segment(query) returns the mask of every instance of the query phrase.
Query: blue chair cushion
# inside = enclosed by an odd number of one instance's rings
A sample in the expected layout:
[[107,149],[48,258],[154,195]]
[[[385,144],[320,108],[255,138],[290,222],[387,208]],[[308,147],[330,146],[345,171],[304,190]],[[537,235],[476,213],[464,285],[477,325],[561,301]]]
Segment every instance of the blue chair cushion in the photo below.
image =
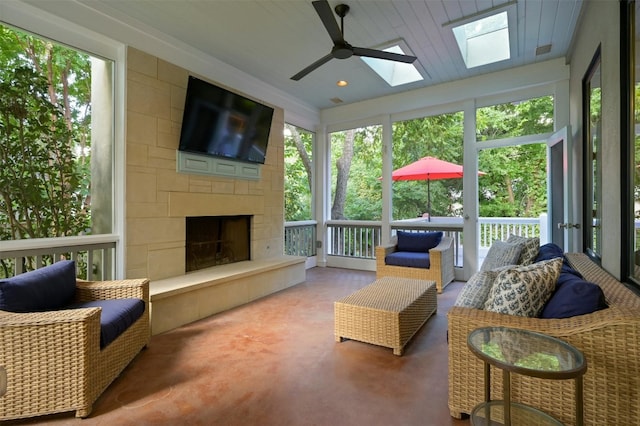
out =
[[65,260],[31,271],[13,277],[0,280],[0,310],[19,313],[55,310],[72,303],[75,296],[76,286],[76,274],[75,261]]
[[425,253],[439,244],[442,240],[443,232],[439,231],[433,232],[415,232],[397,231],[397,251],[404,252],[420,252]]
[[385,257],[385,264],[389,265],[430,269],[430,258],[428,253],[424,252],[420,253],[416,252],[397,251],[390,254]]
[[577,276],[569,273],[561,273],[556,285],[555,291],[545,305],[540,316],[542,318],[566,318],[591,313],[602,309],[607,308],[603,291],[600,287]]
[[135,298],[130,298],[126,299],[119,299],[103,300],[75,303],[64,308],[69,309],[96,307],[102,308],[100,320],[101,331],[100,336],[100,345],[101,349],[106,347],[125,331],[142,316],[145,310],[145,304],[143,300]]

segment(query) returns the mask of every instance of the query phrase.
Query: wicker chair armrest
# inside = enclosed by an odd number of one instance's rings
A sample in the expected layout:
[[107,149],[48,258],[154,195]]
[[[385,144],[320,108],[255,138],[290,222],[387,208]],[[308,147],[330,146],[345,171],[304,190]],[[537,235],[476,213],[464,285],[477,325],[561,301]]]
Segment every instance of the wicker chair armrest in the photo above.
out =
[[90,409],[81,404],[92,404],[94,400],[88,401],[82,396],[94,383],[95,372],[104,367],[96,365],[100,352],[100,307],[30,313],[15,313],[0,311],[0,362],[6,368],[7,380],[7,392],[0,400],[0,414],[3,419],[48,414],[60,406],[59,411]]
[[17,313],[4,311],[0,311],[0,335],[8,328],[39,327],[56,326],[60,324],[73,323],[81,323],[91,321],[96,321],[99,329],[100,314],[101,309],[96,306],[91,308],[82,308],[40,312],[24,313]]
[[430,255],[432,251],[437,251],[441,252],[449,250],[453,251],[453,239],[450,237],[443,237],[439,244],[435,247],[429,250]]
[[128,279],[126,280],[100,281],[88,281],[78,280],[76,284],[76,299],[81,302],[96,300],[123,299],[124,298],[139,298],[149,303],[149,279]]
[[376,256],[378,253],[382,253],[383,255],[387,255],[396,251],[397,251],[397,245],[395,244],[390,244],[386,245],[381,245],[376,247]]
[[385,265],[385,258],[387,255],[396,251],[397,247],[395,244],[384,245],[376,246],[375,252],[376,262],[378,268]]

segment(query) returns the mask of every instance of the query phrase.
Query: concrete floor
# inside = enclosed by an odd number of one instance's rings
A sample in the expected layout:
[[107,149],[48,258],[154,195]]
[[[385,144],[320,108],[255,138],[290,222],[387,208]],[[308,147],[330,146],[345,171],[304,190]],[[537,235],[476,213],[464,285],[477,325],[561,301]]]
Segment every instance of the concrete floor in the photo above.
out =
[[335,342],[333,326],[333,302],[372,282],[376,273],[332,268],[314,268],[307,271],[306,282],[248,304],[153,337],[147,347],[97,401],[89,419],[80,420],[67,413],[11,422],[5,424],[100,425],[395,425],[468,425],[469,421],[450,418],[447,402],[447,371],[446,315],[463,283],[451,283],[438,298],[438,310],[406,346],[402,357],[394,356],[391,349],[353,341]]

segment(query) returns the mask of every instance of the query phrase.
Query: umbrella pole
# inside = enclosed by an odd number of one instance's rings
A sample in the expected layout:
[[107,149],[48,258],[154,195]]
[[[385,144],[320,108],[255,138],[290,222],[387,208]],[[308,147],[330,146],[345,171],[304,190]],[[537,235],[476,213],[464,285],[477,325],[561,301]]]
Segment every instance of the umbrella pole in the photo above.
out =
[[430,181],[428,178],[427,182],[428,188],[428,203],[427,207],[428,219],[429,223],[431,220],[431,205],[430,186]]

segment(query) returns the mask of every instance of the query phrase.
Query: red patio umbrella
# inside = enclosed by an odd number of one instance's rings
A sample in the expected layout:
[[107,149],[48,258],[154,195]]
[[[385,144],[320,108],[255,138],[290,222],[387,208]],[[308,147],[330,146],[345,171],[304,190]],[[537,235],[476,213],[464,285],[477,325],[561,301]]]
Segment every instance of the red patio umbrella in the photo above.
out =
[[[428,156],[393,171],[392,176],[392,181],[427,180],[428,200],[427,212],[429,215],[428,219],[430,220],[431,209],[430,180],[437,180],[459,178],[463,178],[463,166],[432,157]],[[484,175],[484,172],[479,172],[479,175]]]

